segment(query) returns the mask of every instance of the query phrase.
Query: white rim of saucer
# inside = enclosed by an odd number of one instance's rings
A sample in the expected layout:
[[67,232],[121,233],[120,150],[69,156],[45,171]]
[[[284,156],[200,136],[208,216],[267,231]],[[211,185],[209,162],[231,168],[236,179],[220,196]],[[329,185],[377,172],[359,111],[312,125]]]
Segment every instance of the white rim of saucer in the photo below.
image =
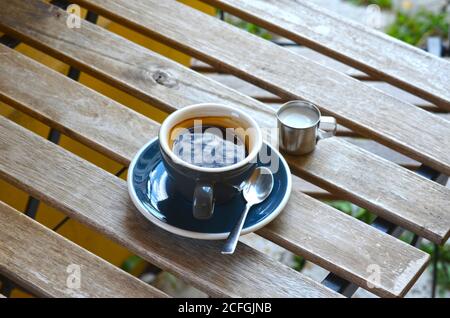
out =
[[[226,239],[230,232],[220,233],[204,233],[191,231],[182,229],[161,221],[146,209],[137,196],[132,180],[132,171],[133,171],[137,161],[145,149],[159,138],[156,137],[147,143],[137,152],[130,165],[127,176],[128,191],[133,203],[141,214],[147,219],[159,227],[169,232],[185,237],[204,240],[219,240]],[[242,230],[241,235],[243,235],[254,232],[263,227],[275,219],[281,212],[286,205],[290,196],[292,187],[292,176],[288,165],[283,156],[274,148],[270,145],[264,142],[269,147],[277,154],[285,168],[288,175],[287,178],[287,189],[281,202],[277,208],[266,218],[256,224]]]

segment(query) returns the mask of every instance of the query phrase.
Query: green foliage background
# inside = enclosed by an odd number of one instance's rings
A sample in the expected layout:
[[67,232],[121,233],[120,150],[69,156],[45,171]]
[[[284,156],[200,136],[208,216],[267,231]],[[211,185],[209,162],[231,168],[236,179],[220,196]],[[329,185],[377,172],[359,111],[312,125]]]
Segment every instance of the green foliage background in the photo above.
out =
[[443,38],[448,38],[449,22],[448,15],[445,13],[435,13],[423,10],[422,10],[414,14],[408,14],[401,12],[397,12],[395,22],[387,28],[386,33],[392,36],[412,45],[418,45],[423,44],[424,40],[429,36],[439,36]]

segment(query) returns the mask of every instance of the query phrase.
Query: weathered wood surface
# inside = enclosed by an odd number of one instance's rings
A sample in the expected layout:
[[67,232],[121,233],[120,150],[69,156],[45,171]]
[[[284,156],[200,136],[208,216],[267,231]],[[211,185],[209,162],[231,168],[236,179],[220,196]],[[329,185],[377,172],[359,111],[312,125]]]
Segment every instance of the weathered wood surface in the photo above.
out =
[[[30,115],[93,148],[101,152],[120,163],[128,165],[131,157],[136,151],[139,145],[131,143],[128,140],[136,140],[142,142],[156,136],[159,124],[155,122],[148,124],[151,120],[127,108],[121,107],[110,107],[111,101],[101,97],[97,94],[93,94],[86,88],[89,93],[71,85],[70,81],[61,77],[56,78],[52,71],[20,57],[17,53],[10,52],[5,59],[1,59],[4,74],[26,75],[18,81],[23,85],[18,85],[6,77],[0,78],[2,86],[1,99],[18,109]],[[331,199],[335,196],[307,182],[297,178],[296,186],[303,192],[321,199]],[[128,122],[128,118],[132,118],[131,122],[136,129],[120,130],[120,136],[115,130],[122,125],[123,121]],[[66,103],[59,98],[55,97],[62,92],[66,92],[63,97],[72,100],[71,107],[67,107]],[[0,54],[8,53],[6,48],[0,46]],[[44,76],[43,81],[36,81],[35,77]],[[61,108],[52,107],[53,103],[60,104]],[[87,93],[89,97],[89,104],[84,100]],[[32,86],[38,89],[33,91],[27,88]],[[15,94],[8,93],[9,89],[14,90]],[[103,115],[101,119],[96,119],[99,114]],[[50,87],[54,87],[51,91],[45,90]],[[32,78],[26,74],[33,74]],[[12,84],[7,88],[7,83]],[[95,135],[95,140],[90,138]],[[25,69],[28,73],[22,73]],[[92,105],[98,105],[95,109]]]
[[[332,157],[336,165],[332,167],[318,157],[294,157],[288,156],[290,161],[297,162],[290,167],[294,172],[297,166],[301,166],[302,170],[296,171],[301,177],[308,181],[313,181],[316,185],[349,200],[352,196],[353,189],[345,189],[348,178],[361,183],[360,191],[366,195],[376,194],[376,198],[372,201],[365,201],[355,198],[351,200],[358,205],[366,207],[373,212],[380,206],[385,206],[384,210],[379,210],[377,214],[414,232],[422,232],[433,241],[443,243],[448,239],[450,232],[450,211],[449,207],[450,193],[448,188],[434,183],[405,169],[399,169],[394,165],[390,166],[386,165],[385,170],[381,170],[371,173],[357,172],[346,164],[345,160],[350,160],[364,167],[371,161],[384,161],[380,157],[368,154],[356,146],[348,147],[346,151],[335,152],[332,146],[345,142],[338,138],[332,144],[329,140],[323,140],[320,146],[316,149],[315,153],[321,153],[320,157]],[[333,181],[342,180],[339,187],[332,185],[327,178],[320,180],[309,175],[307,171],[320,168],[329,174],[334,174]],[[395,207],[403,213],[394,212],[385,213],[387,207]],[[402,190],[392,193],[388,188],[403,189],[407,188],[406,192]],[[420,189],[427,189],[428,194],[424,194]],[[364,184],[371,184],[370,191]],[[433,224],[429,223],[429,218],[433,218]],[[408,197],[403,195],[409,192]],[[383,178],[384,182],[378,182]],[[408,209],[409,213],[405,213]]]
[[326,10],[307,1],[280,0],[274,1],[259,0],[253,1],[227,0],[204,0],[204,2],[217,6],[249,21],[254,22],[285,37],[339,60],[377,78],[393,84],[429,100],[437,105],[450,110],[450,63],[432,55],[420,49],[404,43],[372,28],[344,18],[335,13]]
[[446,110],[439,108],[423,99],[406,91],[387,83],[378,81],[372,81],[368,82],[363,82],[367,85],[374,88],[379,90],[397,99],[407,103],[412,104],[424,109],[428,110],[441,112],[445,112]]
[[[166,294],[132,276],[50,230],[23,214],[0,201],[0,253],[0,272],[37,296],[48,297],[79,297],[83,298],[112,297],[167,297]],[[67,284],[75,269],[68,266],[76,266],[79,270],[80,286],[72,288]]]
[[[374,80],[366,74],[362,72],[331,58],[303,46],[294,46],[290,45],[285,47],[286,49],[309,59],[324,66],[331,68],[337,71],[361,80]],[[194,58],[192,61],[191,68],[197,71],[201,72],[212,73],[221,72],[221,71],[206,63]]]
[[450,113],[442,113],[444,114],[439,114],[438,116],[448,121],[450,121]]
[[[205,74],[205,75],[210,78],[242,93],[264,102],[269,103],[281,103],[287,101],[259,87],[234,76],[226,74],[215,73]],[[416,105],[416,106],[427,110],[443,112],[444,110],[440,109],[426,101],[405,91],[386,83],[376,81],[364,82],[364,83],[371,87],[378,89],[402,101]]]
[[[69,80],[64,80],[64,91],[69,91],[68,95],[73,100],[71,108],[63,108],[64,112],[56,114],[52,104],[58,93],[57,88],[50,92],[45,91],[48,86],[57,87],[57,82],[61,81],[59,77],[55,78],[51,71],[46,70],[35,63],[31,63],[26,59],[20,57],[4,47],[0,47],[0,54],[9,52],[11,56],[6,55],[2,59],[4,75],[1,81],[4,93],[0,93],[3,97],[4,101],[32,115],[42,121],[53,126],[64,133],[71,135],[78,134],[77,139],[81,139],[86,144],[95,148],[105,148],[101,150],[110,157],[124,164],[128,163],[128,154],[132,153],[137,150],[126,141],[131,139],[144,140],[157,135],[157,124],[150,129],[147,124],[148,119],[140,114],[122,107],[110,107],[108,102],[103,99],[95,100],[101,106],[95,114],[92,109],[85,109],[85,93],[71,86]],[[362,139],[344,139],[362,148],[410,169],[415,169],[421,165],[417,162],[375,142]],[[123,121],[127,121],[131,118],[136,131],[130,129],[122,130],[119,136],[110,127],[117,127]],[[81,132],[96,137],[96,146],[92,145],[89,139],[83,139]],[[315,194],[314,186],[304,187],[302,192]],[[40,81],[34,79],[40,74],[49,74],[46,78]],[[85,123],[88,117],[90,125],[83,124],[79,131],[71,130],[80,127],[81,123]],[[100,120],[96,119],[100,112],[105,114],[104,119]],[[24,109],[22,104],[35,105]],[[53,123],[49,123],[49,118],[57,118]],[[16,81],[12,80],[12,76],[21,77]],[[94,100],[99,97],[94,94],[90,97]],[[30,86],[38,88],[35,90],[28,90]],[[53,84],[47,86],[48,81]],[[138,138],[135,134],[142,134]],[[8,94],[9,90],[15,93]],[[23,70],[28,70],[24,74]],[[115,134],[115,138],[110,137]],[[90,119],[92,116],[95,120]],[[17,95],[22,94],[26,96]]]
[[357,146],[362,149],[363,149],[380,157],[393,162],[399,165],[411,170],[415,170],[421,166],[420,163],[395,151],[374,141],[366,139],[358,138],[343,137],[339,139]]
[[[117,0],[76,0],[76,2],[128,26],[213,65],[217,65],[282,97],[307,99],[340,119],[343,125],[365,136],[379,141],[440,171],[450,174],[450,138],[443,139],[438,137],[450,135],[450,124],[410,104],[401,101],[368,86],[357,80],[311,61],[274,44],[228,24],[214,17],[205,14],[176,1],[130,0],[125,3]],[[16,29],[21,28],[27,24],[21,24]],[[4,24],[13,25],[12,21]]]
[[[274,109],[276,110],[281,104],[288,101],[282,99],[275,95],[265,90],[232,75],[216,73],[212,73],[210,74],[204,74],[209,78],[237,91],[258,100],[266,103]],[[367,85],[379,89],[400,100],[415,104],[418,107],[432,111],[441,111],[435,114],[442,118],[449,113],[440,113],[444,111],[435,106],[417,97],[395,87],[386,83],[378,82],[372,81],[374,82],[367,82]],[[341,125],[338,125],[336,136],[359,136],[355,132]]]
[[[105,98],[91,89],[77,85],[72,85],[74,81],[46,67],[4,46],[0,46],[0,61],[2,71],[0,75],[1,100],[27,113],[67,135],[76,138],[87,145],[104,153],[109,157],[123,164],[129,164],[130,160],[129,155],[136,152],[137,147],[129,141],[136,140],[142,142],[156,136],[159,128],[159,124],[136,112],[126,107],[118,107],[114,101]],[[124,123],[132,122],[128,129],[115,130]],[[95,143],[90,139],[85,136],[95,136]]]
[[[150,120],[141,117],[119,104],[9,49],[0,47],[0,64],[4,70],[4,77],[10,79],[12,75],[20,85],[11,85],[11,81],[4,81],[0,74],[0,98],[7,96],[7,100],[24,111],[65,132],[70,136],[106,154],[121,153],[122,160],[127,164],[140,146],[156,135],[157,125]],[[390,274],[374,292],[386,296],[399,296],[405,293],[422,269],[422,263],[416,263],[417,266],[409,266],[409,273],[404,273],[401,268],[409,261],[411,265],[423,256],[415,250],[408,247],[403,252],[404,244],[352,218],[347,217],[326,205],[299,192],[301,179],[294,177],[294,190],[290,199],[292,203],[285,210],[269,227],[258,232],[262,236],[273,239],[294,252],[304,254],[322,266],[334,271],[366,288],[370,273],[365,270],[370,264],[378,263],[388,267],[382,271],[396,273]],[[382,252],[393,248],[402,251],[404,260],[398,264],[398,258]],[[135,131],[134,137],[127,140],[119,137],[125,129]],[[66,102],[79,98],[83,95],[83,102],[75,104]],[[353,255],[360,254],[363,249],[364,253],[356,263]],[[322,222],[333,221],[332,230]],[[295,224],[296,231],[282,224]],[[27,69],[26,75],[20,75],[19,69]],[[34,86],[35,93],[29,93],[29,86]],[[127,120],[110,118],[117,115]],[[305,237],[314,237],[314,240],[304,240]],[[309,223],[307,228],[299,225]],[[108,107],[108,112],[104,112],[104,107]],[[341,231],[336,231],[335,227],[340,227]],[[359,240],[355,241],[355,236],[359,236]]]
[[[71,217],[101,233],[157,266],[174,274],[209,294],[216,297],[239,296],[253,297],[256,289],[259,297],[340,297],[340,295],[286,266],[271,259],[243,244],[239,245],[233,257],[220,254],[221,241],[203,241],[183,238],[167,232],[153,225],[137,212],[129,197],[126,182],[0,116],[0,151],[2,159],[0,163],[0,176],[28,193],[65,213]],[[412,274],[410,267],[405,269],[406,277]],[[420,265],[416,260],[412,265]],[[424,261],[423,255],[417,254]]]
[[[6,21],[16,30],[20,25],[20,32],[13,32],[16,36],[20,37],[87,72],[123,89],[139,98],[169,111],[191,104],[208,101],[221,103],[240,107],[253,114],[262,128],[275,127],[273,110],[254,100],[225,87],[146,49],[90,23],[82,23],[82,28],[74,30],[66,27],[66,12],[56,9],[50,10],[48,5],[39,1],[28,1],[25,6],[15,5],[10,8],[15,12],[5,16],[0,11],[0,26]],[[320,162],[323,167],[319,165],[307,165],[291,159],[290,164],[293,170],[306,176],[310,182],[317,184],[329,191],[347,198],[371,208],[372,212],[380,214],[393,221],[401,221],[400,225],[438,243],[445,241],[449,233],[449,222],[442,222],[442,218],[449,214],[449,192],[439,185],[424,179],[393,164],[374,156],[370,156],[361,150],[335,138],[319,143],[317,149],[328,148],[321,151],[316,151],[308,156],[309,160]],[[354,178],[338,173],[343,165],[357,176],[373,176],[370,178]],[[386,200],[380,201],[377,191],[380,184],[384,185]],[[406,175],[412,184],[407,186],[397,182]],[[34,23],[28,23],[27,15],[35,17],[33,21],[39,20],[39,27]],[[162,73],[168,75],[164,80],[160,80]],[[424,211],[417,210],[417,206],[425,207]],[[15,21],[10,21],[9,16],[15,17]],[[337,153],[342,154],[337,161]],[[355,155],[360,162],[354,161]],[[347,155],[349,160],[342,160]],[[417,193],[423,194],[418,198]]]

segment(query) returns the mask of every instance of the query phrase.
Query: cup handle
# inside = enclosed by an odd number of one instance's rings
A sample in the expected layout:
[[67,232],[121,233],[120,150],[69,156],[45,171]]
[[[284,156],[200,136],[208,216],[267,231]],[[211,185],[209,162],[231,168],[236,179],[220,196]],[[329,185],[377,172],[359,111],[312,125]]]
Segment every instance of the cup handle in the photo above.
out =
[[334,117],[326,116],[322,116],[320,120],[320,124],[324,123],[330,125],[331,127],[332,128],[323,129],[319,128],[318,130],[317,141],[331,137],[336,135],[337,125],[336,120]]
[[193,199],[193,216],[198,219],[203,220],[208,219],[212,216],[214,209],[214,200],[213,189],[212,185],[204,182],[198,182],[195,187]]

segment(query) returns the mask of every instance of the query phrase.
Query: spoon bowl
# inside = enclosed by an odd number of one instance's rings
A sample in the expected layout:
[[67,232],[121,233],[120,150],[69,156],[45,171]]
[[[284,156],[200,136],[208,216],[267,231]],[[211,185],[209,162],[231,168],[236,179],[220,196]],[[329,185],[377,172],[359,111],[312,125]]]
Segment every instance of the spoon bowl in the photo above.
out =
[[248,203],[251,202],[254,204],[262,203],[270,194],[272,190],[274,181],[273,180],[273,176],[271,172],[268,168],[262,167],[258,167],[253,173],[247,181],[243,189],[243,193],[244,197]]

